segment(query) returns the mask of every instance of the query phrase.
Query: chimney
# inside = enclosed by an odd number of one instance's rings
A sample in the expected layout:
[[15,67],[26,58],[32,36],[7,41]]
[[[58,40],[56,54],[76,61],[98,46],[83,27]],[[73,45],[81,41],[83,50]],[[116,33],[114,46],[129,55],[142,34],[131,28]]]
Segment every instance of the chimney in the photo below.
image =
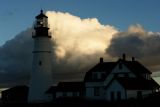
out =
[[100,63],[103,63],[103,57],[100,57]]
[[122,58],[123,61],[126,61],[126,57],[125,53],[123,53]]
[[135,57],[132,57],[132,61],[135,61]]

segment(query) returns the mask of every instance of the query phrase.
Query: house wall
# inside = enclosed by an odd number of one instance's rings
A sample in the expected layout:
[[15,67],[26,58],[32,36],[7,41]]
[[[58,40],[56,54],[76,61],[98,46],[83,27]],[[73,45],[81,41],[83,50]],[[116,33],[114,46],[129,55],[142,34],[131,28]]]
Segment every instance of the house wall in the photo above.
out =
[[[89,82],[85,84],[86,89],[85,96],[86,98],[93,99],[98,99],[96,100],[100,99],[104,99],[104,91],[103,86],[104,88],[103,83],[104,82]],[[95,95],[95,88],[99,88],[99,92],[97,93],[100,95]]]
[[133,98],[137,98],[137,93],[140,91],[142,94],[142,98],[146,97],[147,96],[152,93],[152,90],[127,90],[127,99]]
[[105,76],[105,70],[103,73],[102,71],[100,72],[96,71],[98,72],[93,72],[92,74],[92,78],[95,79],[99,79],[103,78],[104,74]]
[[[107,87],[107,89],[105,91],[105,99],[109,101],[115,100],[114,101],[118,100],[118,98],[117,93],[120,92],[120,96],[121,98],[119,99],[126,99],[126,93],[124,88],[115,80]],[[111,93],[114,93],[113,99],[112,100]]]
[[[63,97],[70,97],[75,97],[74,93],[76,93],[78,97],[79,95],[80,97],[80,92],[63,92],[56,92],[56,98]],[[64,93],[65,93],[65,96],[64,95]]]
[[103,86],[103,82],[86,82],[85,85],[85,87],[99,87]]
[[62,97],[63,95],[63,93],[61,92],[56,92],[56,98]]
[[104,82],[104,86],[107,86],[109,82],[113,79],[114,75],[113,73],[110,73],[107,78],[106,78]]

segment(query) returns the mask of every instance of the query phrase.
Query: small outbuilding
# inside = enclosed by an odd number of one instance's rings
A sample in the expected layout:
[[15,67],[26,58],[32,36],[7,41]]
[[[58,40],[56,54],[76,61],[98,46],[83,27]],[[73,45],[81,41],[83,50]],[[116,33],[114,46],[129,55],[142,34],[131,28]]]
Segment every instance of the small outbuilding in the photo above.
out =
[[21,86],[16,86],[8,89],[1,92],[2,98],[1,97],[2,101],[3,102],[27,102],[28,94],[28,90],[29,90],[28,86],[23,85]]

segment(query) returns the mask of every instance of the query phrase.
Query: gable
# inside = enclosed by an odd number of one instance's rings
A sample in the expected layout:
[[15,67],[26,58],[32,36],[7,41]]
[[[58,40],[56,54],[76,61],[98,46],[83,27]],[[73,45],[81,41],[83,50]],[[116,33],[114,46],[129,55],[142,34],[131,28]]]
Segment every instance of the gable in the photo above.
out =
[[112,77],[116,74],[117,74],[121,77],[131,77],[136,78],[134,77],[147,78],[145,77],[149,78],[151,73],[150,71],[137,61],[133,60],[131,61],[127,61],[124,59],[119,59],[118,61],[114,62],[105,62],[101,61],[87,72],[86,73],[84,80],[84,82],[101,82],[106,81],[107,78],[111,78],[112,80]]
[[111,91],[121,91],[119,90],[123,91],[122,90],[124,91],[125,89],[114,77],[105,88],[105,90],[110,92]]
[[99,63],[92,68],[87,72],[86,73],[84,80],[86,82],[93,82],[97,81],[98,82],[106,80],[105,79],[109,74],[112,70],[116,64],[116,62],[102,62],[104,63]]
[[130,77],[136,77],[136,75],[122,63],[118,63],[112,71],[111,73],[113,74],[117,74],[121,77],[127,77],[125,76]]

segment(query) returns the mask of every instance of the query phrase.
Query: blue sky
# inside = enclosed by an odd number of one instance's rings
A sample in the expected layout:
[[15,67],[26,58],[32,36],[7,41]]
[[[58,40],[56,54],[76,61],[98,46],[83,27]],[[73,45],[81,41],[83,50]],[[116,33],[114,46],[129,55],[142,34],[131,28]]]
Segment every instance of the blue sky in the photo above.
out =
[[123,31],[127,30],[128,26],[135,24],[141,24],[146,30],[155,32],[159,32],[160,28],[160,8],[159,3],[160,5],[160,0],[1,0],[0,7],[0,46],[4,44],[6,41],[11,39],[19,33],[25,30],[31,26],[34,20],[34,17],[39,13],[40,9],[55,11],[68,12],[76,16],[78,16],[82,18],[97,18],[101,23],[102,24],[108,24],[112,25],[122,31]]

